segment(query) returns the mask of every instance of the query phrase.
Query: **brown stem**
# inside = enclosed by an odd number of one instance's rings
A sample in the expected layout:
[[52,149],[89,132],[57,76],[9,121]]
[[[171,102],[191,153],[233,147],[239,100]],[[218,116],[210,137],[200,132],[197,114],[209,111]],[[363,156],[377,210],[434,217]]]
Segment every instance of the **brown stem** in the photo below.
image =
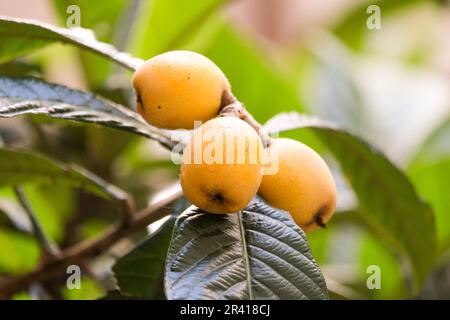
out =
[[0,299],[8,298],[16,292],[27,288],[34,283],[44,281],[64,273],[68,265],[77,264],[81,264],[85,259],[99,255],[119,240],[148,225],[170,214],[171,209],[167,206],[182,195],[181,190],[178,189],[173,191],[163,199],[154,203],[137,213],[129,220],[127,224],[119,224],[110,228],[99,237],[95,239],[89,239],[67,248],[52,260],[43,261],[37,269],[27,274],[14,278],[6,279],[0,282]]
[[129,197],[124,198],[126,199],[121,200],[123,216],[122,219],[122,223],[126,225],[130,223],[130,222],[133,218],[134,212],[134,201]]
[[263,128],[259,122],[244,108],[241,114],[241,119],[245,121],[256,130],[259,134],[264,147],[266,148],[270,146],[271,142],[271,138],[270,137],[263,129]]
[[268,147],[271,143],[271,139],[268,135],[263,129],[260,123],[249,113],[241,102],[229,91],[224,91],[221,102],[221,110],[219,116],[227,116],[236,117],[246,122],[255,129],[258,133],[262,141],[264,147]]

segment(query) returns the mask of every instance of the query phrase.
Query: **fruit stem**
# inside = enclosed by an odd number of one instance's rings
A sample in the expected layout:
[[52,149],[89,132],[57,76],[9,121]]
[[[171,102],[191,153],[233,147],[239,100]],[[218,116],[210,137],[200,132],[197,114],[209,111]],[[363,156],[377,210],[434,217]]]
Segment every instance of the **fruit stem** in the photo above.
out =
[[227,90],[223,93],[221,101],[221,107],[219,116],[227,116],[236,117],[246,122],[257,131],[265,148],[271,145],[271,139],[267,133],[263,129],[261,125],[251,114],[244,106],[231,92]]

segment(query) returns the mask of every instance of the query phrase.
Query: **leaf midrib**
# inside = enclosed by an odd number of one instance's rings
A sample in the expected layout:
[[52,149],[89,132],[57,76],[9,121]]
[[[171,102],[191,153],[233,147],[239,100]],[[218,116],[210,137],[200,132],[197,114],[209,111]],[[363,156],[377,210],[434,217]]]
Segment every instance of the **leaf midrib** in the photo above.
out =
[[247,248],[247,244],[245,230],[243,223],[242,214],[243,216],[243,211],[239,211],[237,214],[238,223],[239,227],[241,244],[243,252],[243,260],[246,271],[246,277],[249,296],[249,300],[253,300],[252,281],[251,276],[251,272],[249,256]]

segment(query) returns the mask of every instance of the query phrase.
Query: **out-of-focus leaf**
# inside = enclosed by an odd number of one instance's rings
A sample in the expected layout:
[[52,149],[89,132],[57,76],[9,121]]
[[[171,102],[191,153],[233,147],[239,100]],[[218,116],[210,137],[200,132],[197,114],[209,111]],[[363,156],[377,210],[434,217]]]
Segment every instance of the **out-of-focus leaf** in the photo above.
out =
[[417,164],[408,170],[410,176],[414,184],[418,190],[421,196],[425,198],[432,205],[436,215],[437,235],[439,247],[439,251],[443,252],[450,247],[450,205],[448,188],[450,179],[450,158],[448,158],[429,163]]
[[[0,45],[0,63],[5,63],[30,53],[34,51],[42,48],[49,44],[48,42],[43,40],[30,40],[26,38],[5,37],[5,38],[2,37],[2,41]],[[7,40],[3,42],[3,39]]]
[[27,114],[40,115],[44,115],[52,118],[97,124],[138,134],[148,137],[157,141],[164,145],[172,146],[173,144],[168,133],[148,125],[141,120],[137,114],[121,106],[110,101],[90,93],[71,89],[64,86],[51,84],[32,78],[18,78],[0,77],[0,117],[8,118]]
[[65,165],[36,154],[30,152],[8,149],[0,149],[0,186],[14,185],[18,185],[29,182],[64,183],[75,187],[82,188],[94,194],[110,199],[125,199],[126,195],[123,191],[112,185],[102,180],[98,177],[87,171],[74,165]]
[[[326,232],[317,232],[308,234],[308,241],[313,248],[314,242],[321,241],[320,236],[327,236],[325,250],[321,265],[330,291],[334,291],[347,299],[401,299],[414,297],[406,295],[409,289],[408,280],[399,263],[391,247],[380,241],[378,236],[369,230],[365,224],[361,223],[360,219],[356,220],[355,212],[342,213],[337,224],[333,217],[332,223],[327,224]],[[379,272],[380,288],[369,289],[366,283],[375,284],[376,272]]]
[[115,25],[122,15],[129,4],[131,2],[127,0],[110,0],[107,5],[101,2],[86,0],[78,0],[75,2],[68,0],[53,0],[54,7],[60,18],[61,22],[66,22],[68,17],[70,17],[72,11],[67,9],[72,5],[76,5],[80,9],[81,15],[81,27],[92,29],[98,34],[99,39],[106,41],[112,38],[111,36],[113,33]]
[[[74,12],[70,10],[72,5],[76,5],[79,9],[81,14],[81,27],[91,29],[96,33],[98,40],[113,44],[120,49],[122,49],[121,43],[121,39],[127,37],[130,28],[121,28],[120,24],[128,22],[123,18],[131,19],[134,17],[128,17],[127,10],[136,1],[120,0],[110,0],[106,6],[102,1],[79,0],[75,3],[70,0],[53,0],[55,11],[59,14],[60,20],[64,25]],[[86,78],[91,87],[97,87],[105,81],[111,70],[111,62],[96,55],[91,54],[85,51],[81,51],[81,60]]]
[[367,8],[373,4],[380,7],[382,21],[390,15],[410,6],[422,3],[431,2],[428,0],[398,0],[394,1],[388,0],[379,0],[370,3],[364,2],[355,6],[351,13],[342,19],[335,27],[335,32],[347,45],[356,50],[360,50],[364,43],[364,35],[371,33],[366,24],[367,20],[372,13],[367,13]]
[[436,215],[437,235],[440,252],[444,252],[450,248],[450,201],[448,195],[448,184],[450,180],[450,121],[444,121],[425,141],[408,168],[408,173],[419,192],[433,207]]
[[175,218],[170,218],[153,234],[130,252],[118,260],[113,268],[114,274],[119,288],[119,292],[124,296],[153,299],[159,299],[164,298],[163,285],[163,278],[165,261],[168,248],[172,234]]
[[94,300],[99,298],[105,295],[105,291],[97,282],[90,278],[86,277],[82,277],[80,283],[80,289],[70,289],[65,286],[62,292],[63,298],[66,300]]
[[225,0],[205,0],[201,1],[179,0],[155,0],[153,1],[141,1],[140,14],[136,19],[134,36],[131,43],[132,51],[136,54],[141,57],[149,58],[156,54],[166,51],[176,49],[182,44],[184,39],[188,37],[199,29],[210,14],[212,14]]
[[441,253],[446,251],[450,246],[450,218],[449,214],[450,210],[450,203],[448,199],[448,183],[450,180],[450,158],[443,158],[435,161],[421,164],[417,163],[408,169],[408,173],[417,189],[424,198],[432,205],[436,215],[436,224],[439,249]]
[[408,287],[408,279],[406,279],[394,254],[388,247],[379,241],[378,237],[371,233],[365,232],[362,236],[358,256],[358,260],[361,276],[363,283],[367,282],[368,277],[374,274],[374,270],[379,270],[381,276],[380,281],[381,289],[371,290],[366,293],[374,299],[400,299],[408,297],[407,295]]
[[268,58],[260,54],[261,50],[257,45],[240,35],[229,26],[225,26],[217,35],[210,47],[205,50],[204,54],[213,60],[224,72],[232,84],[233,92],[239,100],[243,102],[248,110],[260,121],[265,121],[279,112],[292,110],[303,111],[303,108],[299,102],[297,83],[288,79],[274,67],[274,63]]
[[[303,91],[313,106],[308,110],[326,120],[330,120],[350,129],[356,134],[380,149],[395,163],[402,167],[416,150],[422,138],[435,128],[437,123],[448,114],[449,88],[444,75],[423,72],[422,69],[410,69],[403,63],[393,63],[377,56],[369,57],[356,55],[345,49],[335,38],[324,36],[319,43],[311,46],[313,52],[317,62],[314,74],[308,78],[309,82],[305,82]],[[398,121],[401,117],[403,125],[399,128]],[[400,85],[404,90],[397,90]]]
[[327,39],[321,47],[317,45],[312,50],[315,67],[315,75],[309,75],[308,84],[304,80],[306,88],[303,90],[308,90],[307,94],[312,95],[313,103],[309,111],[314,114],[324,119],[332,121],[344,126],[350,127],[360,134],[364,134],[371,133],[372,129],[366,115],[367,113],[366,106],[362,98],[361,90],[353,73],[354,69],[353,62],[351,55],[345,51],[332,39]]
[[72,44],[100,55],[125,67],[131,70],[135,70],[138,66],[142,64],[142,60],[131,56],[127,53],[117,51],[113,46],[96,40],[94,35],[89,29],[76,28],[68,29],[56,27],[52,25],[38,21],[0,16],[0,34],[2,37],[0,44],[0,63],[3,63],[28,53],[52,43],[59,42]]
[[[102,127],[94,126],[88,126],[86,129],[86,144],[92,159],[91,161],[96,164],[96,167],[102,167],[106,169],[119,157],[128,150],[130,143],[134,140],[140,140],[135,135],[123,134],[123,132],[116,130],[106,130]],[[114,144],[110,143],[114,140]]]
[[[44,231],[51,239],[57,242],[61,241],[65,235],[65,224],[68,218],[71,217],[75,210],[74,195],[75,190],[69,186],[65,186],[60,184],[29,184],[24,187],[28,199],[34,212]],[[30,221],[22,206],[17,201],[17,196],[11,187],[5,187],[0,189],[1,198],[0,199],[0,224],[2,227],[21,231],[27,234],[32,234],[32,230]],[[2,214],[6,214],[9,221],[2,222]],[[53,200],[58,198],[58,202]]]
[[91,238],[101,233],[101,232],[106,230],[111,224],[111,222],[105,219],[104,219],[97,217],[87,217],[79,227],[79,230],[77,230],[78,236],[78,240],[82,241],[80,240]]
[[313,232],[307,235],[308,241],[312,254],[318,265],[322,265],[325,261],[330,240],[330,231],[327,225],[327,232]]
[[39,246],[35,239],[31,236],[23,233],[2,228],[0,228],[0,274],[3,273],[14,275],[21,274],[31,270],[38,264],[40,249],[39,251]]
[[19,76],[38,76],[42,71],[40,67],[40,66],[20,61],[16,61],[4,64],[0,64],[0,74],[4,76],[16,77]]
[[208,214],[193,206],[178,217],[166,262],[165,285],[167,299],[322,299],[328,299],[328,294],[322,274],[310,252],[304,232],[292,221],[287,212],[270,208],[258,199],[241,212],[233,214],[223,215]]
[[11,300],[31,300],[31,296],[29,295],[30,294],[24,291],[20,291],[22,292],[19,292],[15,294],[11,297]]
[[450,159],[450,118],[444,121],[430,134],[428,136],[422,144],[419,151],[416,154],[414,158],[411,162],[409,166],[411,168],[418,167],[425,164],[432,164],[445,159]]
[[[58,243],[64,239],[66,223],[69,218],[75,212],[74,195],[74,190],[69,185],[53,184],[31,184],[24,186],[24,188],[29,202],[46,235],[54,241]],[[54,200],[58,198],[58,202]]]
[[434,216],[432,209],[419,197],[411,183],[403,172],[394,165],[381,153],[357,137],[331,123],[296,113],[285,113],[277,116],[266,123],[265,128],[268,132],[279,132],[299,129],[313,131],[339,162],[343,171],[353,188],[358,198],[360,216],[381,238],[386,241],[400,254],[409,258],[412,266],[414,279],[414,290],[417,291],[423,282],[433,263],[436,252],[436,236]]

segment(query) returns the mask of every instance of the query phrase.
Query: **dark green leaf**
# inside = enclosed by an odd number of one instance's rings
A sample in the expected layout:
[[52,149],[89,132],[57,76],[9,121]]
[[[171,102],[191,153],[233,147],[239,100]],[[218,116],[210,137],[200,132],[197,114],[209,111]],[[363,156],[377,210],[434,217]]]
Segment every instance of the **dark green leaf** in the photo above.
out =
[[0,149],[0,186],[17,185],[29,182],[64,183],[73,186],[85,189],[85,190],[100,196],[112,199],[125,199],[126,195],[123,191],[114,186],[109,184],[98,177],[82,168],[72,165],[65,165],[36,154],[30,152],[7,149]]
[[135,70],[142,62],[142,60],[131,56],[127,53],[117,51],[113,46],[96,40],[94,34],[88,29],[76,28],[70,29],[60,28],[46,23],[30,20],[0,16],[0,34],[2,41],[0,41],[0,63],[4,63],[17,57],[52,43],[59,42],[72,44],[107,58],[131,70]]
[[138,299],[140,298],[135,298],[123,296],[118,290],[113,290],[115,291],[111,291],[107,292],[107,294],[99,299],[97,300],[131,300]]
[[208,214],[192,206],[179,216],[176,223],[173,236],[166,263],[165,285],[167,298],[172,299],[327,299],[328,296],[324,279],[310,252],[304,233],[292,220],[286,212],[270,208],[258,199],[240,213],[224,215]]
[[90,93],[71,89],[60,85],[50,84],[34,78],[12,78],[0,76],[0,117],[13,117],[28,114],[35,114],[45,115],[54,118],[88,123],[92,123],[126,131],[142,135],[153,139],[168,147],[173,145],[169,135],[158,129],[145,124],[136,113],[110,101]]
[[117,260],[116,264],[114,265],[113,270],[121,295],[132,297],[155,299],[164,298],[163,290],[163,282],[164,264],[172,233],[175,218],[169,218],[158,231],[140,244],[125,256]]
[[12,61],[12,62],[4,64],[0,64],[0,74],[4,76],[16,77],[19,76],[37,76],[42,73],[42,68],[38,65],[31,64],[23,61]]
[[414,289],[417,290],[423,281],[431,267],[435,258],[436,236],[433,210],[418,196],[411,183],[402,171],[391,162],[380,152],[362,140],[332,123],[326,122],[313,117],[303,116],[297,113],[285,113],[272,118],[264,127],[269,133],[287,131],[296,129],[309,130],[315,133],[339,162],[344,173],[353,187],[358,198],[360,217],[383,239],[398,253],[403,257],[408,257],[413,267]]

